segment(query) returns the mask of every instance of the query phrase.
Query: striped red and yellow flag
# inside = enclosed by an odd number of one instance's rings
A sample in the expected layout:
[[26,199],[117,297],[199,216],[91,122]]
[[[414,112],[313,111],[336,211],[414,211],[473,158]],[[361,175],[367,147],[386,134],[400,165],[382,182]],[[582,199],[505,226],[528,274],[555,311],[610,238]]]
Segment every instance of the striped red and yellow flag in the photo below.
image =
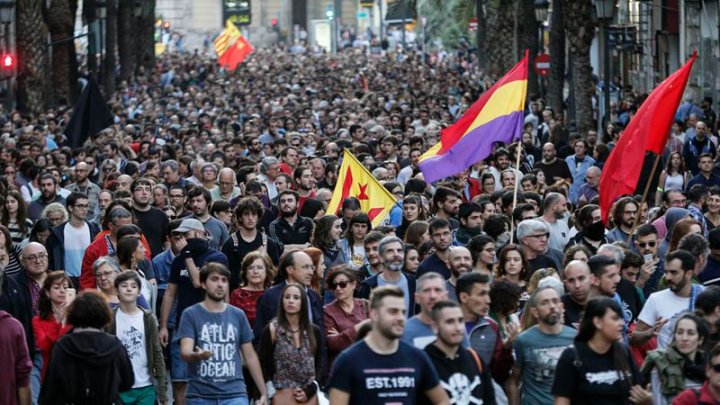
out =
[[226,26],[222,33],[215,39],[214,43],[217,57],[221,57],[228,49],[241,35],[241,34],[237,27],[229,20],[226,21]]

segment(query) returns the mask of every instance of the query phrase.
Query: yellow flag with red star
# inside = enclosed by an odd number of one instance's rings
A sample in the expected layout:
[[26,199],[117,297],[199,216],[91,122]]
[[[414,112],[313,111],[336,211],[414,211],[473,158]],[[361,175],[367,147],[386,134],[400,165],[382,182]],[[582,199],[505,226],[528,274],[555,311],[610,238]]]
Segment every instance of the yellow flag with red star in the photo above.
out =
[[380,225],[389,214],[391,210],[396,203],[395,197],[382,185],[371,174],[357,159],[351,152],[345,149],[342,163],[338,175],[338,179],[331,199],[326,212],[331,213],[337,213],[341,207],[344,199],[351,196],[357,198],[360,202],[362,211],[368,214],[374,227]]

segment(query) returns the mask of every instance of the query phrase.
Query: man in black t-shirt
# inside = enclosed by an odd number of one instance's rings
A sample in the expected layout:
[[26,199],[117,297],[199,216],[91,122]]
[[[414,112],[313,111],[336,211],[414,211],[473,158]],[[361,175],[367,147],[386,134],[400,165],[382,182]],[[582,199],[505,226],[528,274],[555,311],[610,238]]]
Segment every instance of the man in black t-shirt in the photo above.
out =
[[[492,383],[491,373],[476,353],[462,347],[465,334],[465,324],[462,310],[458,304],[452,301],[440,301],[435,304],[432,310],[433,328],[438,338],[431,344],[425,347],[424,351],[428,354],[439,376],[442,385],[450,398],[450,404],[468,403],[469,399],[481,399],[483,404],[488,405],[495,404],[494,389]],[[423,404],[428,402],[423,398],[419,403]]]
[[136,220],[136,224],[140,227],[149,243],[152,258],[165,250],[166,233],[169,225],[169,220],[166,214],[161,210],[150,205],[150,200],[152,193],[152,186],[149,180],[145,178],[138,178],[132,183],[131,188],[133,195],[133,214]]
[[565,325],[577,328],[580,322],[592,285],[592,281],[590,269],[586,262],[579,260],[574,260],[567,265],[564,271],[564,285],[566,293],[562,298],[564,306],[564,321]]
[[332,405],[389,403],[408,405],[418,403],[419,394],[424,393],[432,404],[448,403],[448,396],[439,382],[438,375],[427,355],[422,351],[398,339],[403,335],[407,310],[402,289],[392,285],[383,285],[372,291],[369,315],[372,322],[372,328],[365,339],[355,344],[341,353],[334,364],[329,383],[329,400]]
[[245,197],[239,200],[234,212],[234,219],[238,227],[238,231],[233,234],[222,246],[222,252],[228,259],[231,276],[230,282],[231,290],[239,286],[242,263],[247,254],[254,251],[258,251],[267,254],[275,266],[278,267],[281,250],[276,242],[258,229],[260,218],[263,213],[263,207],[261,202],[255,197]]

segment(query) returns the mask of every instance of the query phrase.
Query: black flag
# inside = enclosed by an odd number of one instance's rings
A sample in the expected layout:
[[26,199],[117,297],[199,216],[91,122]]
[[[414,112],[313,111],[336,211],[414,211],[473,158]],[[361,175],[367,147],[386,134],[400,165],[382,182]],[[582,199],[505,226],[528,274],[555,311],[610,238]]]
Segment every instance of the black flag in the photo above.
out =
[[91,74],[88,78],[88,82],[81,94],[74,108],[73,114],[63,133],[67,136],[70,147],[75,148],[82,146],[89,136],[93,136],[102,130],[113,124],[113,116],[94,79]]

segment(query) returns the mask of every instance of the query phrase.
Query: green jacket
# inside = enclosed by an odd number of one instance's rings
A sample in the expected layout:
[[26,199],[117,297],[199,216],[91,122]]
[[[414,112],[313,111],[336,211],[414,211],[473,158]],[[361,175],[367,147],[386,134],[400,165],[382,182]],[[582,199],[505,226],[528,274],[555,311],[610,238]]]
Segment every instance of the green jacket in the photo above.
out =
[[[138,307],[143,313],[145,344],[147,359],[148,364],[150,368],[150,373],[156,380],[156,389],[159,401],[167,401],[167,378],[165,365],[161,347],[158,335],[159,326],[155,316],[149,311],[142,308]],[[115,319],[119,307],[113,308],[113,320],[107,328],[107,333],[114,335],[117,333]]]
[[649,380],[649,376],[653,368],[657,368],[658,374],[661,384],[661,390],[664,396],[675,396],[684,390],[685,386],[685,379],[683,372],[686,358],[671,347],[664,350],[656,350],[648,352],[645,361],[642,366],[641,371],[646,380]]

